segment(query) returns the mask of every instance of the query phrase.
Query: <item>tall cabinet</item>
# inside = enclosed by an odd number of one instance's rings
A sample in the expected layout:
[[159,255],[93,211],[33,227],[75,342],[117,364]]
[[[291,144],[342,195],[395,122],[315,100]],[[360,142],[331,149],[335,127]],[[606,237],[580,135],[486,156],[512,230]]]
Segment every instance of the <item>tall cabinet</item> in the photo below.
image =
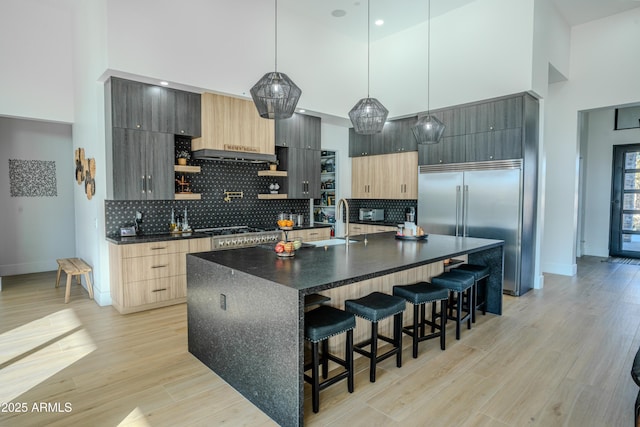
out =
[[169,200],[175,198],[174,173],[174,140],[176,135],[191,137],[200,136],[200,94],[185,92],[113,77],[105,84],[106,115],[107,179],[107,197],[116,200]]
[[288,198],[299,199],[316,199],[321,197],[320,191],[321,137],[321,118],[295,113],[290,119],[276,120],[275,128],[276,136],[276,149],[281,169],[287,171],[287,178],[283,189]]

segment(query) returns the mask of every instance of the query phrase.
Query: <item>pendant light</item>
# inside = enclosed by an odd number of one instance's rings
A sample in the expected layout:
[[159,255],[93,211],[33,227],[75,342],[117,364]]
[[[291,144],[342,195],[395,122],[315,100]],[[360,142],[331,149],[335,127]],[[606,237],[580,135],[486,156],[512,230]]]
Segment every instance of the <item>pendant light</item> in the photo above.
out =
[[275,71],[266,74],[251,88],[250,92],[260,116],[267,119],[285,119],[290,118],[293,114],[301,94],[301,90],[285,73],[277,72],[277,0],[275,0]]
[[429,105],[430,91],[430,58],[431,48],[430,25],[430,5],[431,1],[429,0],[428,3],[428,18],[427,22],[428,28],[428,37],[427,76],[427,115],[420,118],[412,129],[413,132],[418,144],[435,144],[439,142],[445,129],[445,125],[439,120],[437,118],[430,115]]
[[360,99],[348,114],[350,118],[356,133],[366,135],[380,133],[384,126],[389,111],[375,98],[370,98],[369,94],[370,52],[370,0],[367,0],[367,25],[368,29],[367,50],[367,98]]

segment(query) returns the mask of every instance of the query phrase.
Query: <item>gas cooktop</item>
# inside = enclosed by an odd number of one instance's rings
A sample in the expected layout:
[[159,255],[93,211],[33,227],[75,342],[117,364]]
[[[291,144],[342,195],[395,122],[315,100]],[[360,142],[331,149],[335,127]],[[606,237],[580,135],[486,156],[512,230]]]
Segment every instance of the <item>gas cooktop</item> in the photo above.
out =
[[269,232],[278,230],[276,227],[260,227],[238,226],[232,226],[228,227],[214,227],[195,229],[193,231],[206,234],[213,236],[221,236],[239,234],[254,233]]

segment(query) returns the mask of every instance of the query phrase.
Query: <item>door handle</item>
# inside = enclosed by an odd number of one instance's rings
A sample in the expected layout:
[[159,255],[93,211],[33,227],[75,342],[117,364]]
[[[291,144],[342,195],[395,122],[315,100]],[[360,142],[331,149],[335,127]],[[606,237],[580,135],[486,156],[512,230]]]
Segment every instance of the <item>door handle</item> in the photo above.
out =
[[142,195],[146,193],[146,182],[144,174],[141,178]]
[[148,193],[151,193],[152,191],[152,176],[150,175],[148,175]]
[[455,223],[455,237],[459,236],[460,213],[461,193],[461,188],[458,184],[458,186],[456,186],[456,202]]
[[464,185],[463,202],[463,237],[467,237],[468,235],[467,225],[468,219],[468,202],[469,190],[468,185]]

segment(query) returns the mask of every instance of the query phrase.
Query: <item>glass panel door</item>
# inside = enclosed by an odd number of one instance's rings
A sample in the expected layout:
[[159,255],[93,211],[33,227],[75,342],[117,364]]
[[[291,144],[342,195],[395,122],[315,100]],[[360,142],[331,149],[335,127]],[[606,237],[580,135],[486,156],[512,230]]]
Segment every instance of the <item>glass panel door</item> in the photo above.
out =
[[610,256],[619,256],[640,258],[640,144],[614,146],[614,163],[612,193],[612,202],[610,238]]

